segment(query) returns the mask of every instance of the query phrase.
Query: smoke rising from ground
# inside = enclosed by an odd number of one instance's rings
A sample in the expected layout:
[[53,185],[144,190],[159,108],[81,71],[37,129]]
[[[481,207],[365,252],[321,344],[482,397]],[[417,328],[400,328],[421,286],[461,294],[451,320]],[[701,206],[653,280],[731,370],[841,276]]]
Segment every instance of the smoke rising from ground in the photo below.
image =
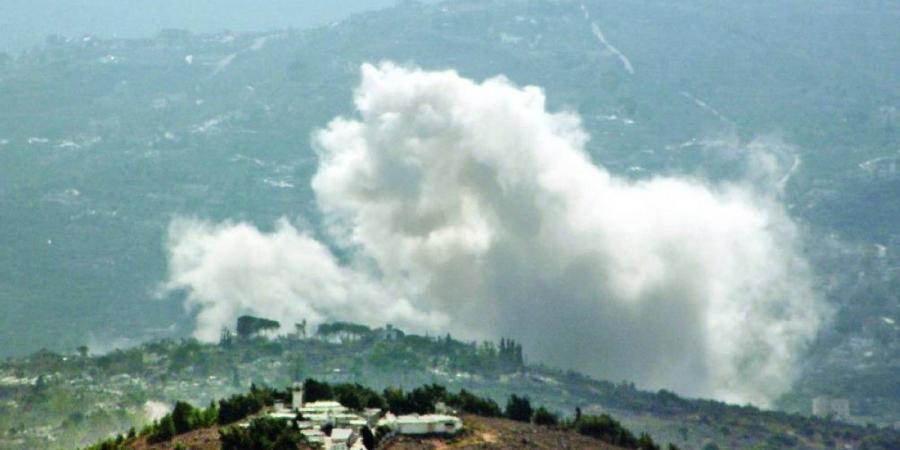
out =
[[448,330],[470,338],[512,336],[522,341],[531,358],[609,378],[635,380],[639,385],[762,405],[786,390],[797,375],[800,357],[828,313],[813,291],[808,266],[796,249],[797,229],[774,196],[743,185],[711,185],[689,178],[656,178],[636,182],[617,177],[591,161],[584,148],[588,138],[576,114],[547,112],[543,92],[537,87],[520,88],[501,77],[477,83],[450,72],[432,72],[385,64],[362,66],[362,82],[355,93],[356,117],[337,118],[313,137],[321,162],[312,183],[331,243],[349,254],[350,263],[341,263],[326,246],[282,220],[270,234],[246,224],[211,224],[193,220],[176,221],[169,230],[170,290],[186,290],[188,306],[199,310],[197,336],[211,341],[240,314],[248,312],[274,318],[289,326],[294,321],[353,320],[376,325],[391,322],[417,329]]

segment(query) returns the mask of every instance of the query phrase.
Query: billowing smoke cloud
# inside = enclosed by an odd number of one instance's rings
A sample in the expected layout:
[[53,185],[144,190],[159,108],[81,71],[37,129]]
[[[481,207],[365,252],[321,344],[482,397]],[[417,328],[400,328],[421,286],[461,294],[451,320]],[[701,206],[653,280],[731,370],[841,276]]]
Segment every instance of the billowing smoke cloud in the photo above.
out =
[[440,327],[445,321],[440,315],[419,313],[403,298],[389,295],[380,283],[372,281],[363,271],[341,266],[328,248],[308,235],[300,232],[285,220],[278,221],[273,232],[265,234],[247,223],[214,225],[195,220],[180,219],[172,223],[169,230],[169,279],[165,286],[167,290],[188,290],[186,306],[198,309],[196,337],[208,341],[218,340],[222,327],[233,327],[237,317],[248,312],[280,320],[286,331],[304,319],[314,324],[334,318],[370,323],[375,319],[420,328]]
[[351,262],[341,264],[328,248],[284,221],[270,234],[245,224],[212,225],[194,221],[179,221],[170,228],[170,289],[186,289],[190,306],[199,308],[197,336],[212,340],[243,311],[289,320],[346,319],[381,325],[390,321],[475,337],[511,336],[522,340],[530,356],[548,363],[584,370],[606,378],[634,380],[646,387],[665,387],[687,394],[763,404],[787,389],[797,374],[798,360],[827,314],[811,287],[809,269],[796,248],[797,229],[774,197],[740,185],[708,185],[695,179],[657,178],[635,182],[616,177],[592,162],[584,148],[588,138],[575,114],[547,112],[543,92],[535,87],[518,88],[502,77],[476,83],[451,72],[431,72],[385,64],[378,67],[365,65],[355,99],[358,117],[336,119],[313,137],[321,162],[312,183],[332,244],[345,250]]

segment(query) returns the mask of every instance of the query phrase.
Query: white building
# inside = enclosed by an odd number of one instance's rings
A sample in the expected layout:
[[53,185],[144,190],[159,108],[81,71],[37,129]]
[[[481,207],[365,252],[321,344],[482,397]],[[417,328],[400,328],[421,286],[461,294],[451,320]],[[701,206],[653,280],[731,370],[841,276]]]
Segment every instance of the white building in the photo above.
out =
[[378,426],[385,425],[400,434],[407,435],[450,434],[455,434],[461,430],[463,426],[462,420],[454,416],[439,414],[417,415],[418,414],[397,416],[389,414],[379,421]]
[[300,431],[302,435],[303,435],[307,442],[314,444],[324,444],[326,437],[322,431],[315,429],[305,429]]
[[354,433],[352,429],[346,428],[336,428],[332,430],[330,441],[330,450],[348,450],[352,444],[351,441]]
[[[357,414],[336,401],[320,401],[305,403],[303,399],[303,388],[294,385],[292,403],[290,410],[281,401],[268,413],[268,417],[288,421],[295,421],[302,434],[309,442],[321,444],[324,449],[344,450],[359,449],[361,441],[358,434],[359,430],[366,425],[372,428],[384,425],[400,435],[450,435],[458,433],[463,427],[462,420],[450,414],[408,415],[398,416],[388,413],[381,419],[381,409],[367,409]],[[330,436],[326,436],[321,430],[326,424],[334,427]],[[439,409],[450,412],[449,408],[442,404]],[[302,419],[298,419],[298,415],[302,415]]]
[[844,421],[848,421],[851,419],[850,412],[849,400],[845,398],[833,398],[825,396],[821,396],[813,399],[812,406],[813,414],[820,417],[829,417]]
[[303,405],[295,410],[305,415],[312,414],[342,414],[347,412],[348,408],[335,401],[319,401],[302,404]]

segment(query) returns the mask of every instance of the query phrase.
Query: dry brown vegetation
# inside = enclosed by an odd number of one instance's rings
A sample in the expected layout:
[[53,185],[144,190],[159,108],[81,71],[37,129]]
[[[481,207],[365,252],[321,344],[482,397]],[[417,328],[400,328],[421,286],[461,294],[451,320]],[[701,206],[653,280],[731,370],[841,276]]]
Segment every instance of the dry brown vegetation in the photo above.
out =
[[465,423],[465,431],[460,435],[451,439],[398,437],[386,446],[386,450],[401,450],[424,449],[438,450],[451,449],[488,449],[501,450],[524,449],[604,449],[614,450],[619,448],[569,430],[539,426],[502,419],[465,415],[463,419]]

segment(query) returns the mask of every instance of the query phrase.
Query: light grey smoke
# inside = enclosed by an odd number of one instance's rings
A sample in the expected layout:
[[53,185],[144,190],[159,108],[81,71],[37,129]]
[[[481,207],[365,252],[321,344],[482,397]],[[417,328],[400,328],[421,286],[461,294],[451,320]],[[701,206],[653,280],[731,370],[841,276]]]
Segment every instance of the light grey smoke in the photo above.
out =
[[242,312],[300,320],[351,319],[376,324],[392,321],[475,337],[513,336],[523,341],[531,356],[549,363],[583,370],[607,378],[636,380],[641,386],[670,388],[682,393],[764,405],[788,388],[796,376],[799,358],[828,313],[811,288],[809,269],[795,248],[796,228],[775,197],[741,185],[708,185],[694,179],[658,178],[636,182],[618,178],[592,162],[584,149],[587,138],[576,114],[546,112],[543,92],[537,87],[518,88],[502,77],[477,83],[450,72],[431,72],[385,64],[362,66],[362,81],[355,95],[358,117],[336,119],[313,138],[321,163],[312,183],[333,243],[353,254],[351,265],[341,265],[326,247],[282,221],[274,233],[262,233],[247,224],[210,225],[194,221],[175,223],[170,231],[170,289],[186,289],[190,306],[199,308],[197,336],[210,339]]
[[171,291],[183,289],[188,292],[186,307],[199,309],[195,337],[207,341],[218,340],[222,327],[233,327],[237,317],[249,312],[281,321],[284,331],[293,331],[293,325],[305,319],[315,325],[333,317],[362,322],[387,321],[418,329],[443,326],[444,321],[440,314],[419,314],[405,298],[389,295],[379,282],[373,282],[363,271],[341,266],[326,247],[308,235],[300,232],[285,220],[279,221],[272,233],[264,234],[254,227],[244,223],[211,224],[196,220],[182,219],[173,222],[169,230],[169,278],[164,289]]

